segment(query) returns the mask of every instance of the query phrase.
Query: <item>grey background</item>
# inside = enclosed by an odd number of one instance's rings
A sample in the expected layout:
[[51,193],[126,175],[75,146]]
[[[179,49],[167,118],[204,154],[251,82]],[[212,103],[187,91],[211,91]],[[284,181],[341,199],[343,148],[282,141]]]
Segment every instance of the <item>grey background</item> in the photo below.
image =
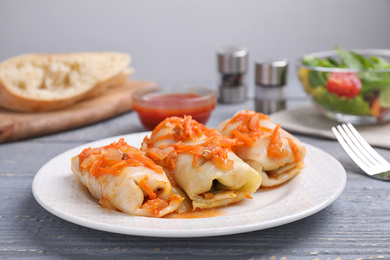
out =
[[331,49],[336,45],[345,48],[390,48],[390,1],[380,0],[373,1],[355,0],[329,0],[325,1],[307,0],[284,1],[280,0],[264,1],[246,0],[242,1],[224,0],[167,0],[163,1],[141,0],[117,0],[105,1],[85,0],[81,1],[73,0],[60,1],[40,0],[31,1],[15,0],[0,0],[0,60],[24,53],[53,52],[98,51],[123,51],[131,54],[133,58],[132,65],[135,69],[134,78],[155,81],[163,85],[205,85],[216,88],[217,78],[215,50],[219,47],[227,45],[243,45],[249,47],[250,57],[250,68],[247,78],[251,96],[254,88],[254,61],[259,58],[287,57],[290,61],[289,76],[290,92],[300,93],[294,63],[304,53]]

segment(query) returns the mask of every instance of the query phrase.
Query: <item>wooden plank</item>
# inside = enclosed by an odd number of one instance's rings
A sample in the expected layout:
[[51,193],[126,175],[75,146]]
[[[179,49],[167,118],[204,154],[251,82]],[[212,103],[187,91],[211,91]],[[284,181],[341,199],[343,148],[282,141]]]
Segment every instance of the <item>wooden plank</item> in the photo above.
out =
[[0,143],[18,140],[55,133],[94,123],[119,115],[132,110],[132,93],[136,89],[155,84],[151,82],[143,81],[130,80],[125,83],[108,89],[104,94],[94,98],[86,100],[64,109],[49,112],[31,113],[16,112],[4,110],[0,110]]

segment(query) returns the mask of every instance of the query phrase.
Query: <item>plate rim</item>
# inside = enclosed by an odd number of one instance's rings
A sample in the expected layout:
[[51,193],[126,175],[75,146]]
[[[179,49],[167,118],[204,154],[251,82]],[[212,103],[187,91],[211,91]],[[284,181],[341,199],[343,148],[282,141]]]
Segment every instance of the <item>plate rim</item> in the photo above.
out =
[[[238,226],[222,227],[192,229],[180,230],[159,230],[131,227],[124,227],[113,224],[99,223],[92,222],[78,216],[70,215],[63,212],[50,205],[50,202],[44,200],[40,194],[38,186],[39,180],[42,176],[46,167],[60,158],[70,153],[98,143],[107,142],[111,142],[123,137],[124,138],[132,136],[147,136],[151,131],[145,132],[133,133],[105,138],[80,145],[63,152],[57,155],[45,163],[38,171],[34,177],[32,184],[32,193],[37,202],[46,210],[52,214],[62,219],[77,225],[97,230],[125,235],[129,235],[153,237],[170,237],[174,238],[185,237],[206,237],[237,234],[243,233],[271,228],[283,225],[297,221],[313,215],[329,206],[339,197],[344,190],[346,185],[347,177],[345,169],[338,160],[328,153],[310,144],[304,143],[308,151],[313,150],[327,155],[334,165],[337,165],[341,171],[340,173],[341,182],[338,183],[337,188],[331,196],[324,198],[322,202],[295,214],[280,217],[270,221],[246,224],[244,223]],[[180,219],[158,218],[150,218],[139,216],[129,216],[127,217],[147,219],[147,221],[153,221],[184,222],[188,221],[195,222],[202,219]],[[229,216],[219,216],[213,218],[225,218]],[[123,214],[125,213],[115,212],[117,214]],[[249,214],[249,212],[237,214]]]

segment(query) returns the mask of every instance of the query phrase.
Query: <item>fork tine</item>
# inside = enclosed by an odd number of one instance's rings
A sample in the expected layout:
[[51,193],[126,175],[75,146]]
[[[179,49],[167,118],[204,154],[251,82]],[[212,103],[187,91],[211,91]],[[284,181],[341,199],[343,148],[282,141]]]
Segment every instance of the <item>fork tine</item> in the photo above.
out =
[[350,130],[359,142],[365,149],[365,150],[369,152],[371,156],[381,163],[388,164],[390,165],[390,163],[386,160],[373,149],[367,142],[359,133],[352,124],[348,123],[347,124],[347,125]]
[[[358,139],[358,137],[361,137],[362,140],[363,138],[357,132],[355,128],[355,133],[351,133],[353,132],[350,130],[351,125],[342,124],[341,126],[342,126],[348,137],[353,143],[356,149],[355,152],[360,153],[362,157],[361,157],[370,167],[371,165],[374,166],[381,162],[379,162],[370,154],[371,152],[372,151],[368,152],[366,148],[366,147],[363,146]],[[357,136],[356,136],[356,132],[357,134]],[[369,147],[368,143],[367,144]]]
[[390,171],[390,163],[377,153],[364,139],[353,126],[353,125],[349,123],[347,124],[343,124],[336,127],[332,127],[332,130],[340,144],[355,163],[365,172],[370,175],[374,175],[385,172]]
[[[334,127],[331,128],[338,141],[345,151],[356,164],[364,171],[368,174],[370,172],[369,168],[356,154],[350,147],[344,139],[345,133],[341,127],[337,126],[337,127],[338,128]],[[344,133],[344,135],[341,134]]]

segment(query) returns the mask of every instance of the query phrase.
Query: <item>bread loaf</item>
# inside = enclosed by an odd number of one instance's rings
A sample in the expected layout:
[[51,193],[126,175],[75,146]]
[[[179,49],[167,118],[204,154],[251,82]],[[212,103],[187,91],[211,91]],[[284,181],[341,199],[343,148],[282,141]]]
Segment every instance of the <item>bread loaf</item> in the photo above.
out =
[[17,56],[0,63],[0,107],[17,111],[35,112],[40,111],[48,111],[63,108],[73,104],[81,100],[100,94],[108,87],[125,81],[133,71],[128,67],[131,59],[128,54],[111,52],[91,52],[86,53],[46,54],[28,54]]

